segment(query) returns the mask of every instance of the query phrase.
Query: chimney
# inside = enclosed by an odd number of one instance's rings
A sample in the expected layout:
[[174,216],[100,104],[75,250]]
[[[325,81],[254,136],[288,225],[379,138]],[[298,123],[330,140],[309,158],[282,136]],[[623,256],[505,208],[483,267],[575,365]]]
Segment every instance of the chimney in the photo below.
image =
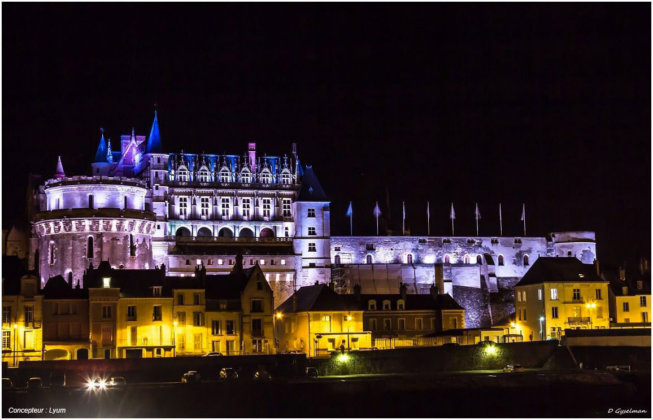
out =
[[71,270],[68,274],[68,281],[67,281],[70,287],[72,288],[73,281],[73,277],[72,272]]
[[626,286],[622,286],[622,295],[628,295],[628,287]]
[[600,277],[600,267],[598,259],[594,259],[594,268],[595,266],[596,275]]
[[643,288],[643,281],[641,280],[637,280],[636,284],[637,290],[642,290]]
[[399,292],[403,300],[406,301],[407,289],[407,287],[405,283],[401,282],[400,285]]
[[621,267],[619,267],[619,280],[623,282],[627,281],[626,280],[626,275],[625,268]]
[[437,263],[439,264],[435,264],[435,288],[437,293],[440,294],[444,294],[444,289],[443,268],[443,264],[441,263]]
[[249,165],[252,172],[256,173],[256,144],[255,142],[252,142],[248,143],[248,149]]

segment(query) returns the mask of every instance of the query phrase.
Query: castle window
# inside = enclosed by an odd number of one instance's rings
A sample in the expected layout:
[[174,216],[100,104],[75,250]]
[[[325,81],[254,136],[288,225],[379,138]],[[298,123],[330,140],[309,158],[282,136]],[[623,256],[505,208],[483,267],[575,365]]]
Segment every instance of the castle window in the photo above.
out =
[[200,202],[201,212],[201,216],[205,217],[209,217],[210,199],[209,197],[201,197]]
[[179,214],[179,216],[184,217],[188,214],[188,197],[187,197],[182,196],[178,198]]
[[109,277],[103,277],[102,280],[103,284],[103,288],[110,288],[111,285],[110,284],[111,278]]
[[186,265],[190,265],[190,261],[188,258],[186,261]]
[[314,208],[311,208],[307,209],[307,217],[309,217],[314,218],[315,216],[315,210]]
[[524,255],[523,260],[523,264],[524,266],[528,266],[529,264],[529,257],[528,255]]
[[93,196],[92,194],[88,196],[88,207],[89,209],[93,209],[94,207],[94,194]]
[[314,227],[308,227],[308,236],[316,236],[316,228]]
[[550,290],[551,300],[558,300],[558,292],[557,288],[551,288]]
[[244,169],[241,173],[240,178],[240,182],[243,183],[250,183],[251,181],[251,174],[248,169]]
[[189,179],[189,173],[185,166],[180,166],[180,167],[177,172],[177,181],[182,182],[187,182]]
[[368,254],[366,257],[366,263],[369,264],[373,264],[373,256]]
[[271,199],[267,198],[264,198],[262,201],[263,217],[270,217],[271,213]]
[[413,255],[411,254],[407,254],[406,257],[406,263],[409,264],[413,264]]
[[398,300],[397,303],[397,309],[400,310],[405,310],[405,304],[404,300]]
[[285,265],[286,263],[285,259],[281,259],[280,262],[281,265]]
[[126,196],[124,196],[123,201],[123,207],[124,209],[128,209],[128,197]]
[[230,199],[225,197],[224,196],[221,200],[221,214],[223,218],[228,218],[230,213]]
[[198,180],[199,182],[203,182],[205,183],[210,181],[210,175],[207,167],[205,166],[203,166],[198,172]]
[[308,252],[316,252],[316,244],[314,243],[308,243]]
[[135,257],[136,253],[136,248],[132,234],[130,234],[129,237],[129,243],[130,255],[131,257]]
[[260,182],[264,184],[270,184],[272,181],[272,176],[270,172],[266,169],[265,169],[260,173],[259,178]]
[[499,266],[503,266],[504,264],[504,256],[500,254],[499,256],[498,254],[498,264]]
[[290,217],[292,216],[291,209],[291,200],[289,199],[282,199],[282,211],[283,217]]
[[382,310],[387,311],[391,310],[391,304],[389,300],[383,300],[382,305]]
[[55,246],[54,242],[51,242],[49,246],[49,263],[50,265],[54,265],[55,261]]
[[290,173],[288,170],[284,170],[281,174],[281,183],[284,184],[290,184],[292,178]]
[[374,251],[375,249],[375,244],[366,244],[366,250],[369,251]]
[[482,257],[480,254],[476,256],[476,263],[480,265],[482,264]]
[[228,169],[224,168],[220,170],[219,175],[219,179],[221,183],[225,183],[229,182],[230,178],[230,174]]
[[249,198],[243,198],[242,201],[242,216],[245,218],[249,218],[251,213],[251,199]]
[[450,256],[449,254],[445,254],[444,259],[444,263],[446,264],[450,264]]
[[91,236],[89,236],[87,240],[87,253],[86,257],[89,259],[92,259],[93,257],[94,252],[93,245],[93,237]]
[[470,256],[466,254],[463,259],[465,264],[470,264]]
[[341,264],[341,259],[340,255],[336,255],[334,259],[334,263],[337,265]]

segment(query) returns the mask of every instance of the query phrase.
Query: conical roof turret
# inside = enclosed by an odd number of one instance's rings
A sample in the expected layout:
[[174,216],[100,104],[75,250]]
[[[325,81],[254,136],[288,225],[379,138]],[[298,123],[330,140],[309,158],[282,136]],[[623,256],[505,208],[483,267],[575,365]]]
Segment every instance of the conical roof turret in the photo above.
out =
[[103,129],[99,129],[101,130],[101,137],[96,153],[95,158],[95,162],[97,163],[106,162],[107,160],[107,148],[106,141],[105,141]]
[[66,176],[64,171],[61,159],[61,156],[58,156],[58,160],[55,174],[54,175],[55,178],[62,178]]
[[148,139],[145,153],[161,153],[161,142],[159,129],[158,122],[157,112],[155,108],[154,117],[151,129]]

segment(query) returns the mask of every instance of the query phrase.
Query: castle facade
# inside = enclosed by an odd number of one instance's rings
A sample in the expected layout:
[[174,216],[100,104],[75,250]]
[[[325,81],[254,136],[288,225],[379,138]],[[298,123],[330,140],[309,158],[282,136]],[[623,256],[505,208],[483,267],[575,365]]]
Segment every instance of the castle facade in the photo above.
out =
[[597,258],[594,232],[561,232],[542,237],[360,236],[332,236],[330,229],[330,202],[312,167],[301,163],[294,143],[289,154],[278,156],[261,155],[253,142],[242,155],[229,155],[163,152],[156,112],[149,136],[131,134],[122,136],[115,152],[110,141],[101,136],[89,176],[67,176],[60,157],[54,176],[39,187],[34,196],[36,211],[33,217],[29,251],[29,267],[38,271],[43,286],[52,277],[61,275],[77,283],[81,281],[86,270],[108,260],[113,268],[141,269],[164,268],[168,276],[193,277],[202,265],[209,274],[229,273],[237,255],[242,253],[244,267],[259,265],[274,293],[275,306],[280,304],[301,287],[334,281],[337,291],[351,293],[355,284],[361,285],[363,293],[397,293],[400,283],[405,283],[412,293],[429,293],[430,286],[437,282],[466,309],[466,326],[471,327],[492,325],[514,311],[513,287],[539,256],[573,256],[589,265]]

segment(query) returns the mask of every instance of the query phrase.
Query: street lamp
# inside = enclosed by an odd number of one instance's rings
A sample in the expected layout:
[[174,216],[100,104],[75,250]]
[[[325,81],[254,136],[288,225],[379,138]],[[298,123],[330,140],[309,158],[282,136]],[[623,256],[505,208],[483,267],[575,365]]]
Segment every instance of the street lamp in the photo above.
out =
[[173,341],[172,339],[173,345],[173,357],[176,357],[176,331],[178,323],[179,322],[175,320],[173,323]]
[[543,323],[545,319],[544,316],[540,316],[539,318],[540,324],[540,336],[541,340],[544,340],[544,334],[543,327]]
[[15,322],[13,325],[14,333],[14,337],[13,356],[13,366],[16,367],[16,362],[17,342],[17,330],[18,326]]
[[590,317],[590,329],[593,329],[593,325],[591,311],[592,309],[596,308],[596,302],[589,302],[585,305],[589,312]]

